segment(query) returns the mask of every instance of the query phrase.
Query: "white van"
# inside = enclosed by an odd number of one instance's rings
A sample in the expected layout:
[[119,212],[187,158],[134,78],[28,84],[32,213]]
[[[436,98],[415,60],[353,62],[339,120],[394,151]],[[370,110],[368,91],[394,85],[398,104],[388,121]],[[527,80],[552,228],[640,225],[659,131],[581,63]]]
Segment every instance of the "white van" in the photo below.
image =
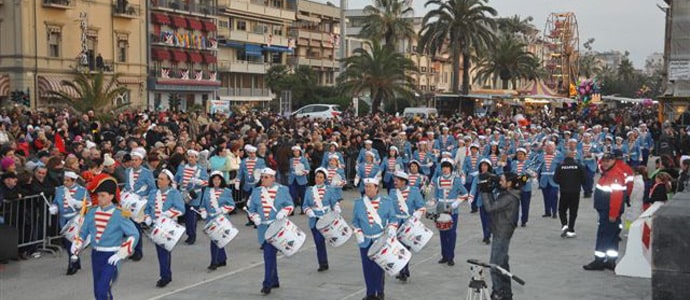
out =
[[427,119],[433,117],[435,117],[434,118],[438,116],[438,112],[436,108],[424,107],[409,107],[404,109],[403,113],[403,117],[408,118],[412,118],[417,116],[423,119]]

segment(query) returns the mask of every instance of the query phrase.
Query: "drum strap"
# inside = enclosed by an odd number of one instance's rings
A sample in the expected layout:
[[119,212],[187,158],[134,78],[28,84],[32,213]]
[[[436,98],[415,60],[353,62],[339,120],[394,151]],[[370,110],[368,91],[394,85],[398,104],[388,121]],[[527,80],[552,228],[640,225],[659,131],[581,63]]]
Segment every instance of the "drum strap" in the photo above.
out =
[[[136,179],[135,178],[134,174],[135,172],[133,168],[130,168],[129,171],[129,178],[130,188],[133,190],[136,183],[135,181],[138,180],[140,174],[138,175]],[[147,186],[143,185],[136,191],[134,192],[137,194],[144,192],[147,190]]]
[[374,223],[378,225],[379,227],[383,228],[381,219],[376,209],[374,209],[373,205],[370,200],[367,196],[363,196],[363,202],[365,206],[368,215],[373,219]]
[[213,208],[216,213],[217,211],[218,213],[219,209],[218,197],[216,193],[217,188],[213,188],[209,190],[209,195],[211,207]]
[[[269,193],[268,188],[262,187],[261,194],[262,202],[262,206],[266,206],[270,207],[271,210],[276,211],[276,209],[274,205],[274,201],[275,199],[271,197]],[[268,214],[265,210],[264,213],[265,215],[268,219]],[[276,190],[276,194],[277,196],[277,192]]]
[[[314,201],[314,206],[319,209],[323,207],[323,200],[320,194],[319,193],[319,189],[317,186],[313,186],[312,188],[312,192]],[[325,187],[322,187],[322,189],[325,189]]]
[[409,196],[409,190],[407,191],[408,193],[403,193],[400,189],[396,189],[397,193],[398,204],[402,213],[405,215],[409,215],[409,213],[408,208],[406,203],[407,199]]

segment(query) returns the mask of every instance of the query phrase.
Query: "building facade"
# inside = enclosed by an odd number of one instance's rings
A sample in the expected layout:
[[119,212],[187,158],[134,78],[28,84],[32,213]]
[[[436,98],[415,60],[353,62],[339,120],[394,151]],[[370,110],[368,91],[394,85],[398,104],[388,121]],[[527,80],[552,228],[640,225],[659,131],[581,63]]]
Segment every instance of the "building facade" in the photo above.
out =
[[324,4],[306,0],[298,0],[295,13],[296,20],[290,28],[288,35],[296,41],[296,47],[294,56],[289,59],[288,63],[293,68],[300,66],[309,66],[316,72],[318,84],[325,86],[330,86],[334,85],[337,74],[339,71],[339,57],[341,41],[340,26],[340,8],[330,3]]
[[4,105],[11,95],[20,95],[30,100],[31,107],[43,108],[56,102],[51,91],[62,91],[78,99],[77,92],[63,85],[62,80],[74,78],[76,69],[80,72],[94,72],[103,71],[108,77],[116,73],[122,74],[116,84],[127,87],[128,92],[119,96],[114,104],[129,104],[133,106],[141,106],[145,104],[146,94],[146,53],[145,32],[146,28],[144,0],[115,1],[105,0],[80,1],[74,0],[37,0],[35,1],[0,1],[0,65],[0,100]]
[[206,104],[208,100],[215,99],[220,83],[217,66],[218,58],[218,47],[216,18],[217,10],[216,0],[150,0],[149,4],[148,45],[149,43],[148,83],[149,91],[148,106],[156,110],[177,109],[183,110],[202,109]]
[[295,19],[295,0],[220,0],[219,5],[219,14],[218,18],[220,47],[218,68],[220,73],[221,87],[218,94],[220,100],[226,100],[234,104],[247,103],[251,104],[264,103],[271,100],[275,97],[270,91],[265,79],[268,69],[275,65],[286,64],[288,57],[294,53],[294,41],[288,37],[288,28]]

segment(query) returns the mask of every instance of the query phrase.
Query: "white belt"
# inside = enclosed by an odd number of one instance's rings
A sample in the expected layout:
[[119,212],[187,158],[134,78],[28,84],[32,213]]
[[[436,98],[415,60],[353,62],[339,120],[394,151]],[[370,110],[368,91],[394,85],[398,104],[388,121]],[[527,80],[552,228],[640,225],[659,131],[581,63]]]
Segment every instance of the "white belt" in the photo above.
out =
[[544,175],[553,175],[556,173],[554,172],[542,172],[539,174]]
[[74,212],[72,213],[64,214],[64,216],[66,219],[70,219],[76,215],[77,213],[78,212]]
[[102,252],[115,252],[119,251],[120,247],[121,246],[106,247],[102,247],[96,246],[98,247],[94,247],[94,250]]
[[265,221],[262,221],[261,224],[267,225],[272,223],[276,220],[269,220]]
[[373,239],[381,237],[383,234],[383,232],[381,232],[381,233],[373,235],[364,235],[365,238]]
[[457,200],[455,199],[436,199],[440,202],[445,203],[451,203]]
[[405,219],[409,217],[409,215],[396,215],[396,217],[401,219]]

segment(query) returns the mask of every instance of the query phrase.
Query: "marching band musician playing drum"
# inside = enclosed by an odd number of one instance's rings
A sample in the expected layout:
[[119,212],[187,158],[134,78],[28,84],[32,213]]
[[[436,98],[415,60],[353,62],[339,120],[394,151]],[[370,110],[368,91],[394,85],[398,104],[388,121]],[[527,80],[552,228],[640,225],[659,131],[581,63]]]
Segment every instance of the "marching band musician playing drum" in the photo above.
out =
[[[235,203],[232,195],[232,191],[226,186],[226,182],[221,171],[215,171],[211,173],[209,181],[209,186],[203,195],[199,213],[202,219],[206,220],[207,224],[220,215],[228,214],[235,209]],[[224,248],[219,248],[212,240],[210,243],[211,262],[208,268],[210,270],[215,270],[219,267],[227,266],[227,256]]]
[[[142,148],[138,148],[130,152],[131,159],[131,167],[126,170],[126,173],[124,191],[134,193],[145,199],[155,187],[155,182],[152,171],[141,166],[146,155],[146,151]],[[133,261],[137,261],[141,260],[143,256],[142,245],[142,239],[139,239],[135,247],[135,251],[131,258]],[[142,232],[140,223],[134,222],[140,236]]]
[[390,237],[396,235],[397,225],[397,218],[395,212],[394,203],[388,198],[379,195],[379,182],[378,178],[365,178],[363,182],[365,193],[363,197],[355,201],[353,212],[353,218],[351,223],[360,249],[360,253],[366,287],[366,297],[362,300],[377,300],[384,299],[384,271],[379,265],[368,257],[368,253],[369,249],[375,240],[385,235]]
[[247,204],[249,217],[257,226],[258,242],[263,248],[264,268],[265,272],[262,286],[261,293],[265,295],[270,294],[272,288],[280,288],[277,265],[277,249],[265,240],[265,233],[271,223],[288,217],[294,209],[294,205],[289,193],[288,188],[282,185],[275,183],[275,170],[268,168],[261,169],[261,187],[254,189]]
[[319,266],[317,271],[321,272],[329,269],[325,240],[322,234],[316,228],[316,221],[321,217],[332,210],[339,214],[342,212],[337,198],[333,188],[325,184],[325,180],[327,175],[327,170],[323,168],[317,168],[315,172],[315,185],[308,188],[305,194],[305,199],[302,208],[309,218],[309,226],[312,232],[317,251],[317,258]]
[[[257,156],[257,148],[251,145],[245,145],[244,149],[247,155],[240,163],[239,171],[237,176],[238,180],[235,184],[236,189],[238,189],[240,183],[242,183],[242,189],[246,194],[248,199],[252,193],[257,181],[254,175],[257,170],[261,170],[266,167],[266,163],[264,159]],[[253,224],[252,220],[248,218],[248,222],[244,226],[252,226]]]
[[307,178],[310,168],[309,162],[303,154],[303,150],[298,145],[291,147],[294,156],[290,160],[290,171],[288,177],[288,184],[291,196],[295,204],[300,205],[301,214],[305,214],[301,205],[305,197],[305,193],[307,182]]
[[[201,200],[202,192],[202,188],[208,184],[208,174],[207,170],[198,164],[199,152],[191,149],[187,151],[187,164],[179,166],[174,179],[183,195],[184,207],[186,211],[199,207]],[[191,245],[195,243],[196,239],[196,214],[189,213],[184,216],[186,231],[188,237],[185,243]]]
[[[185,214],[185,208],[181,193],[174,187],[173,182],[174,177],[168,169],[163,169],[158,177],[158,188],[149,194],[148,201],[145,211],[146,216],[144,223],[150,227],[153,223],[161,218],[170,218],[174,223],[174,219]],[[155,245],[159,263],[159,268],[160,278],[155,286],[159,287],[164,287],[171,282],[172,278],[171,263],[171,253],[160,245]]]
[[[343,199],[342,192],[343,194],[343,186],[347,184],[346,175],[344,169],[340,165],[339,156],[335,155],[329,155],[328,159],[327,176],[326,180],[331,188],[334,194],[335,198],[339,201]],[[338,178],[338,181],[333,179]]]
[[[87,190],[75,182],[79,177],[75,172],[67,171],[64,174],[63,185],[56,188],[53,203],[50,208],[50,214],[59,214],[59,223],[61,228],[69,225],[68,221],[77,216],[84,203],[88,205],[91,201]],[[71,260],[70,257],[76,253],[69,253],[68,258],[68,269],[66,275],[74,275],[81,267],[80,260]],[[65,249],[69,251],[72,247],[72,242],[66,238],[62,238]]]
[[[413,217],[420,220],[426,214],[426,207],[419,188],[408,185],[409,178],[408,174],[402,171],[399,171],[394,174],[394,182],[395,188],[389,196],[395,202],[394,207],[398,221],[398,227],[400,227],[408,218]],[[404,282],[410,277],[409,262],[400,272],[400,273],[396,278]]]
[[130,221],[128,212],[122,210],[114,205],[117,184],[114,178],[110,177],[102,180],[96,190],[98,197],[98,206],[89,210],[79,232],[79,236],[71,246],[71,253],[77,256],[86,238],[90,238],[93,249],[91,256],[92,262],[94,293],[96,300],[113,299],[111,288],[117,276],[119,262],[132,254],[134,250],[134,245],[140,237],[138,232],[132,221]]
[[451,230],[444,230],[440,231],[441,248],[442,258],[437,262],[441,264],[445,263],[450,266],[454,266],[454,254],[457,235],[457,223],[460,203],[468,197],[468,193],[464,186],[460,177],[456,176],[453,172],[453,162],[449,159],[445,159],[441,161],[441,175],[436,178],[432,181],[432,191],[429,196],[430,200],[429,208],[435,206],[438,213],[445,213],[450,214],[452,222]]

